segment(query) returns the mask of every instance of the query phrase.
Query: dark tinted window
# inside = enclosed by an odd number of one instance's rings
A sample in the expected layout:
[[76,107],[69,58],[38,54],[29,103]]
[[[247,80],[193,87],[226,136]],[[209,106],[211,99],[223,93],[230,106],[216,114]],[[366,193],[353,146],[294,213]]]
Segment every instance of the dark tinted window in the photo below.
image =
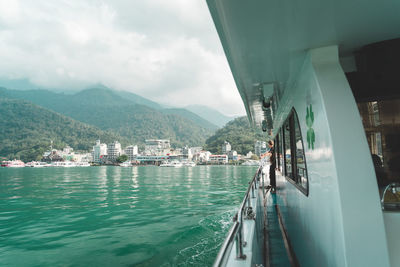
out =
[[276,158],[276,165],[279,170],[281,166],[281,164],[279,156],[281,152],[280,153],[281,148],[280,143],[280,135],[278,134],[275,139],[275,145],[274,143],[275,148]]
[[296,166],[297,171],[296,172],[296,181],[299,185],[305,189],[307,189],[308,185],[307,184],[308,182],[306,165],[304,151],[302,138],[301,131],[297,115],[294,111],[293,113],[295,141]]
[[288,179],[294,184],[303,192],[308,195],[308,178],[307,169],[302,136],[298,118],[296,113],[294,109],[284,124],[282,134],[283,132],[284,146],[285,174]]
[[390,100],[381,100],[358,103],[358,106],[364,127],[372,158],[374,165],[378,183],[381,193],[383,190],[389,183],[400,182],[400,99],[392,99]]
[[279,134],[279,141],[280,139],[279,146],[279,150],[277,155],[277,159],[279,163],[279,169],[283,174],[284,172],[284,152],[284,143],[282,129],[280,129]]
[[384,203],[383,208],[393,205],[396,209],[400,209],[400,92],[399,88],[400,80],[399,70],[400,62],[400,38],[369,44],[358,49],[354,54],[356,70],[346,73],[348,79],[360,112],[370,150],[371,160],[374,165],[378,185]]
[[285,175],[288,177],[293,179],[292,168],[292,163],[291,144],[291,132],[290,134],[291,129],[290,124],[290,120],[288,119],[284,124],[283,128],[284,148],[284,153],[285,171]]

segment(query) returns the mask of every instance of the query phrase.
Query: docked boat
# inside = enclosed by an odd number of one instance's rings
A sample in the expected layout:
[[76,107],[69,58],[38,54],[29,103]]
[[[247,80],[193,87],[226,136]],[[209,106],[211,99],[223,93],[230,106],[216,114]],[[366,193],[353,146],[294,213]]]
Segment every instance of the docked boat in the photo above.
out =
[[183,165],[180,161],[176,160],[171,160],[173,161],[165,161],[159,165],[161,166],[159,167],[182,167]]
[[46,167],[50,167],[51,165],[46,162],[33,161],[26,163],[25,166],[26,167],[41,168]]
[[76,167],[90,167],[91,166],[89,162],[75,162]]
[[126,161],[124,162],[119,164],[120,167],[132,167],[132,165],[130,161]]
[[[400,91],[398,87],[400,83],[400,2],[395,0],[375,1],[340,0],[334,1],[273,1],[269,0],[241,1],[206,0],[250,122],[253,126],[261,128],[266,134],[265,141],[274,141],[273,161],[259,168],[252,180],[226,239],[215,261],[216,266],[400,266]],[[268,186],[276,178],[276,189]]]
[[75,167],[77,166],[75,162],[69,161],[61,161],[57,162],[53,162],[51,163],[51,167],[65,167],[63,168]]
[[6,167],[15,168],[25,167],[25,163],[20,160],[14,160],[16,159],[9,161],[3,161],[1,165],[2,167]]

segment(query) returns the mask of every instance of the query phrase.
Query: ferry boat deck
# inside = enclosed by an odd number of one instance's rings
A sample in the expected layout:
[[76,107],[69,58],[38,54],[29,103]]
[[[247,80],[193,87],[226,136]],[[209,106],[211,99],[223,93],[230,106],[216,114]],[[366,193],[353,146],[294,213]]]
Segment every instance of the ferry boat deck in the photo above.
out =
[[[262,201],[257,200],[257,205],[248,203],[255,211],[256,223],[251,223],[240,214],[248,212],[244,203],[239,210],[238,219],[228,237],[237,247],[234,261],[226,263],[226,252],[220,253],[215,266],[287,265],[314,266],[400,266],[400,158],[400,62],[400,2],[393,0],[376,1],[336,0],[285,1],[255,0],[246,2],[237,0],[206,0],[249,119],[253,126],[261,128],[266,133],[266,140],[275,142],[276,167],[275,171],[277,188],[275,198],[267,196],[265,208],[268,227],[261,222]],[[265,228],[269,235],[264,249],[255,250],[254,244],[260,244],[261,235],[258,225]],[[284,237],[278,241],[276,217]],[[283,255],[282,241],[289,259],[275,255]],[[256,233],[252,240],[246,239],[249,232]],[[266,260],[262,262],[257,254],[264,254]],[[257,230],[252,230],[251,225],[256,225]],[[222,251],[230,245],[224,244]]]
[[250,184],[242,204],[238,212],[234,218],[234,223],[221,249],[214,266],[235,266],[239,267],[248,266],[298,266],[298,263],[293,252],[280,217],[280,209],[277,204],[277,198],[276,194],[271,192],[269,184],[269,180],[266,174],[269,164],[263,167],[260,167]]

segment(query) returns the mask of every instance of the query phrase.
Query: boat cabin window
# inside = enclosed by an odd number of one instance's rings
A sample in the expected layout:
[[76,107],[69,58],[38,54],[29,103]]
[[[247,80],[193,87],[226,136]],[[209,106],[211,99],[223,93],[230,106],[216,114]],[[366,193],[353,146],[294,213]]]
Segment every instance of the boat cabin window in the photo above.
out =
[[292,154],[291,147],[292,149],[291,142],[292,137],[291,132],[291,127],[290,118],[288,118],[284,124],[283,126],[284,146],[284,161],[285,165],[284,170],[285,168],[284,174],[285,172],[286,177],[290,178],[294,180],[294,177],[292,171]]
[[380,195],[383,201],[382,206],[384,210],[400,210],[400,98],[398,99],[387,100],[367,101],[357,103],[362,120],[370,151],[372,160],[375,170]]
[[400,182],[400,98],[399,99],[371,101],[361,102],[357,103],[362,120],[368,143],[377,178],[377,183],[382,194],[384,189],[389,183]]
[[279,133],[276,137],[274,142],[275,146],[275,152],[276,164],[277,168],[281,171],[281,162],[280,158],[281,152],[281,143],[280,145],[281,141],[280,135]]
[[374,164],[377,182],[382,199],[386,202],[385,192],[393,195],[389,203],[395,203],[397,198],[398,207],[400,210],[400,92],[399,88],[400,80],[400,39],[395,39],[365,46],[355,53],[356,71],[346,73],[347,77],[358,107],[364,128],[371,154],[371,159]]
[[307,190],[308,186],[308,181],[306,165],[305,161],[305,157],[302,138],[300,127],[297,115],[294,111],[293,113],[294,127],[294,132],[295,144],[294,144],[296,160],[296,176],[297,182],[300,186],[306,190]]
[[278,134],[279,144],[278,143],[277,157],[276,157],[278,161],[278,168],[282,174],[283,172],[284,174],[284,157],[283,153],[284,149],[284,143],[282,130],[280,130]]
[[282,130],[283,145],[284,157],[284,163],[285,175],[292,184],[293,184],[304,193],[308,196],[308,177],[302,137],[300,126],[297,114],[293,108],[291,113],[286,121],[283,125]]

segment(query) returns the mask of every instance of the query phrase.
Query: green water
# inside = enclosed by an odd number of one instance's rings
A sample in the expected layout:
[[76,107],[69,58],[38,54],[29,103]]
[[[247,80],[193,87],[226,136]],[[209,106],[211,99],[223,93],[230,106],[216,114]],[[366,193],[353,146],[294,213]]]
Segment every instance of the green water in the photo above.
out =
[[232,216],[240,203],[249,181],[256,171],[255,167],[215,166],[198,166],[191,168],[135,167],[131,168],[111,167],[66,168],[0,168],[0,266],[208,266],[212,264],[230,226]]

